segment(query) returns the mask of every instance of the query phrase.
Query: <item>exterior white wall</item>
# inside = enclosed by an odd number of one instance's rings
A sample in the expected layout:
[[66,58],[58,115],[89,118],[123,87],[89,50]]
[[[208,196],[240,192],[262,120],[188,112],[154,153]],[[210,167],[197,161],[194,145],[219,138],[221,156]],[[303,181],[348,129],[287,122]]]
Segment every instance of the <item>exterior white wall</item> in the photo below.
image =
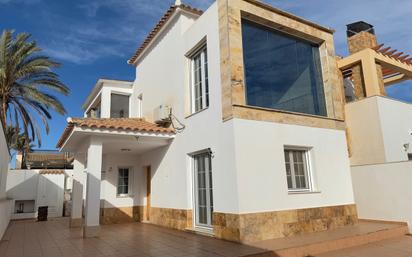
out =
[[[35,213],[29,216],[32,217],[36,217],[36,213],[39,206],[49,206],[49,217],[58,217],[62,216],[64,193],[64,181],[65,175],[63,174],[56,175],[48,174],[39,174],[39,170],[11,170],[9,172],[7,184],[7,197],[13,199],[12,210],[14,210],[14,205],[16,200],[35,200]],[[27,216],[16,214],[12,214],[13,218],[26,218]]]
[[1,240],[9,224],[10,218],[11,220],[11,215],[12,201],[4,199],[0,200],[0,240]]
[[1,240],[5,231],[6,230],[10,220],[10,215],[11,201],[6,199],[6,189],[9,166],[10,155],[6,141],[3,128],[0,122],[0,240]]
[[408,222],[409,228],[409,232],[412,233],[412,207],[411,203],[412,195],[410,184],[412,180],[412,162],[398,162],[374,165],[352,166],[352,176],[355,198],[358,210],[359,217],[365,219],[396,221]]
[[6,192],[7,174],[9,167],[10,156],[5,136],[4,131],[1,124],[0,125],[0,200],[4,199],[6,196]]
[[[131,87],[132,82],[130,82],[130,85],[127,85],[127,82],[119,81],[118,83],[109,81],[104,81],[101,90],[97,95],[101,94],[100,95],[101,105],[101,118],[110,118],[111,94],[114,93],[128,95],[130,95],[129,112],[130,117],[137,117],[137,98],[132,97],[133,92],[132,85]],[[94,104],[93,100],[86,109],[84,113],[84,117],[87,117],[87,112],[90,106]]]
[[[104,179],[102,176],[101,195],[101,199],[103,202],[102,208],[124,207],[131,206],[141,206],[145,205],[146,187],[146,178],[143,167],[140,163],[140,159],[138,156],[127,154],[111,154],[109,155],[103,155],[103,168],[101,169],[105,171]],[[121,196],[117,196],[118,172],[118,168],[130,168],[130,172],[134,175],[128,174],[133,181],[129,196],[125,197]]]
[[[161,35],[160,39],[145,57],[137,66],[137,76],[134,86],[134,98],[143,95],[143,114],[146,119],[152,120],[154,109],[163,104],[171,106],[174,114],[186,127],[182,133],[177,134],[170,146],[152,151],[141,156],[141,166],[151,165],[152,173],[152,186],[151,203],[153,207],[185,209],[192,209],[192,171],[190,167],[191,159],[188,154],[209,148],[213,151],[212,167],[213,171],[214,199],[214,210],[222,212],[238,212],[236,176],[236,169],[234,159],[234,148],[233,125],[232,121],[222,123],[222,116],[220,72],[219,34],[217,3],[214,3],[195,23],[193,18],[183,15],[178,19],[174,19],[168,29]],[[200,43],[205,37],[207,41],[209,68],[209,84],[210,104],[209,108],[191,116],[188,116],[190,108],[188,104],[190,97],[189,72],[189,60],[184,56]]]
[[[238,174],[239,208],[240,213],[260,212],[266,211],[296,209],[327,206],[353,204],[354,200],[353,196],[349,162],[344,131],[265,122],[235,119],[234,125],[235,141],[236,165]],[[284,153],[284,146],[290,146],[310,148],[310,159],[314,189],[312,193],[288,193]]]
[[[412,104],[389,98],[383,97],[376,97],[378,105],[380,117],[381,127],[385,149],[386,162],[408,161],[408,153],[412,153]],[[408,149],[403,148],[405,144],[409,145]]]
[[[407,154],[412,152],[412,105],[404,102],[386,97],[374,96],[350,103],[346,105],[346,119],[349,131],[352,152],[351,165],[374,164],[409,160]],[[410,145],[408,149],[403,148],[406,143]]]

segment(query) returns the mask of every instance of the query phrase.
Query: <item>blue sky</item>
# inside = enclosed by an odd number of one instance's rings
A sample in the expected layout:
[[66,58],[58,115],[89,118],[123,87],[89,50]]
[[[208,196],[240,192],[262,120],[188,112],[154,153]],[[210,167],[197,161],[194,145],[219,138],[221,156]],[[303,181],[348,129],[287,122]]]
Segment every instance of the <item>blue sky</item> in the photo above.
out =
[[[126,64],[127,60],[168,7],[175,0],[0,0],[0,30],[7,29],[13,29],[17,32],[29,32],[47,54],[63,64],[57,71],[63,81],[71,88],[72,92],[69,97],[61,97],[70,117],[78,117],[82,115],[81,104],[85,99],[98,78],[108,78],[128,80],[134,80],[135,71],[132,66]],[[412,8],[412,1],[406,0],[383,0],[309,0],[266,0],[265,2],[305,18],[336,30],[335,39],[337,54],[347,55],[346,44],[345,25],[354,21],[363,20],[375,25],[379,41],[400,50],[412,54],[412,33],[409,20]],[[49,135],[42,133],[43,149],[53,149],[66,124],[66,118],[55,114],[50,122],[51,131]],[[407,83],[388,88],[389,96],[412,102],[412,83]],[[205,10],[214,0],[183,0],[183,2]]]

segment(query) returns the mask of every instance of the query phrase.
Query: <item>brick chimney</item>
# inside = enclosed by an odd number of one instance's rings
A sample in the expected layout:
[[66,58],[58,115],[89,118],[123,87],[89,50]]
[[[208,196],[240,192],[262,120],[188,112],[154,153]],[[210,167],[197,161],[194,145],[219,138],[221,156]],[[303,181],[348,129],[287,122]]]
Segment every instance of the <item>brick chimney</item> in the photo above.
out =
[[[378,45],[378,44],[373,25],[367,23],[363,21],[359,21],[347,25],[347,36],[349,52],[351,55],[365,49],[374,47]],[[355,96],[358,100],[368,96],[366,93],[361,65],[360,64],[352,67],[352,78],[354,86],[355,92]],[[382,67],[378,64],[377,64],[380,95],[386,95],[384,87],[383,77],[382,72]]]

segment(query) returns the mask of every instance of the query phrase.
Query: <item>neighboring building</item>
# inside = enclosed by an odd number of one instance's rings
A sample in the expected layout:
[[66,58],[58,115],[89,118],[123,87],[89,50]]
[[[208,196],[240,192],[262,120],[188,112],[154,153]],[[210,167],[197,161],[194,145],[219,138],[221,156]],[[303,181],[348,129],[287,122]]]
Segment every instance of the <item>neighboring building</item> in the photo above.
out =
[[51,150],[35,150],[23,155],[18,153],[16,156],[16,167],[8,172],[7,191],[7,197],[12,200],[11,218],[14,220],[23,219],[32,219],[37,218],[39,207],[48,206],[48,216],[53,217],[70,216],[71,206],[72,180],[73,174],[72,172],[74,159],[73,154]]
[[173,228],[194,230],[212,234],[219,238],[235,241],[247,242],[291,236],[303,233],[327,230],[357,223],[357,214],[353,196],[344,120],[344,104],[341,74],[337,67],[332,30],[254,0],[225,1],[217,0],[204,12],[179,3],[170,8],[129,61],[136,69],[136,80],[132,82],[99,80],[84,104],[85,117],[68,119],[68,125],[58,143],[60,150],[75,153],[74,172],[72,226],[80,226],[82,216],[82,196],[86,199],[84,237],[98,235],[99,224],[116,223],[130,221],[145,221]]
[[16,156],[16,162],[15,169],[73,169],[73,161],[74,159],[73,154],[65,152],[61,152],[53,150],[34,150],[25,154],[24,159],[22,154],[18,153]]
[[380,220],[405,221],[412,225],[412,209],[409,204],[412,194],[410,187],[412,164],[412,104],[391,98],[386,96],[386,87],[412,79],[412,58],[407,54],[378,43],[373,26],[364,22],[359,22],[348,25],[348,42],[350,55],[337,62],[345,77],[346,105],[346,121],[348,129],[349,146],[354,192],[360,218]]

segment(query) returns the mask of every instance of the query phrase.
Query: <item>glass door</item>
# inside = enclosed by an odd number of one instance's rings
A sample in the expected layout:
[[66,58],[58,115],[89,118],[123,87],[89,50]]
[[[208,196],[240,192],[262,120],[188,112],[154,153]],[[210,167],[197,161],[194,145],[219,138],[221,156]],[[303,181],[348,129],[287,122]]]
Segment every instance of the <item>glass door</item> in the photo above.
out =
[[213,201],[212,173],[211,158],[209,153],[204,153],[193,156],[194,160],[195,194],[195,227],[205,227],[212,228]]

